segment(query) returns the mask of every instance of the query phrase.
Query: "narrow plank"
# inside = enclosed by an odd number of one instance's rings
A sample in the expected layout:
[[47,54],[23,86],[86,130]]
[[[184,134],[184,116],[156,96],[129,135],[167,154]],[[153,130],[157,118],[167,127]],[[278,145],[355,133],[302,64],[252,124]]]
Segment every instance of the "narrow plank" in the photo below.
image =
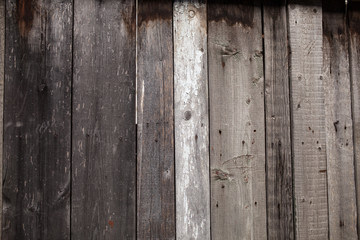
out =
[[290,123],[289,75],[288,64],[288,52],[286,0],[275,0],[271,2],[265,2],[263,12],[264,34],[265,62],[265,86],[266,132],[267,192],[267,205],[268,235],[269,239],[294,239],[293,205],[292,170]]
[[355,158],[355,174],[356,182],[357,212],[357,218],[358,234],[360,234],[359,229],[360,223],[360,219],[359,215],[360,213],[360,187],[359,189],[360,183],[360,3],[358,2],[350,1],[348,7],[348,14],[349,30],[348,28],[349,36],[348,35],[349,43],[349,53],[350,71],[350,75],[352,90],[352,99],[353,133],[353,137],[354,141],[353,145]]
[[71,222],[73,239],[136,239],[136,137],[135,114],[135,75],[136,43],[135,39],[136,21],[135,1],[131,0],[117,1],[77,0],[74,6],[74,75],[73,90],[72,181],[72,211]]
[[137,64],[138,78],[137,82],[138,118],[137,147],[138,151],[137,202],[137,239],[175,239],[175,186],[174,165],[175,161],[174,150],[174,120],[173,97],[173,52],[172,29],[172,0],[138,0],[138,60]]
[[325,98],[326,129],[327,161],[328,202],[329,206],[329,239],[357,239],[357,227],[356,196],[354,168],[353,135],[351,109],[350,75],[349,66],[348,39],[345,12],[345,1],[330,0],[323,3],[323,50]]
[[294,177],[295,212],[296,239],[328,239],[328,234],[327,174],[326,149],[326,140],[324,94],[324,86],[322,72],[323,63],[322,38],[322,12],[321,1],[301,1],[293,0],[288,4],[289,28],[289,33],[291,54],[290,77],[291,81],[292,115],[293,130],[292,137]]
[[[5,1],[1,0],[3,1],[0,1],[0,127],[0,178],[2,181],[3,177],[3,144],[3,110],[4,88],[4,60],[5,54],[4,50],[5,42]],[[0,211],[1,215],[0,220],[0,226],[2,226],[2,206],[3,206],[2,202],[2,198],[0,198]],[[0,191],[2,194],[2,187],[3,183],[1,180],[0,187]],[[2,231],[0,231],[0,240],[1,239]]]
[[209,37],[208,41],[209,63],[210,129],[211,189],[211,230],[213,239],[267,239],[266,224],[265,152],[264,86],[263,62],[262,27],[261,6],[258,1],[243,0],[239,1],[225,1],[213,0],[208,3],[208,25]]
[[176,198],[176,233],[177,239],[210,239],[210,198],[209,167],[209,146],[208,99],[207,68],[207,30],[206,5],[204,1],[192,0],[176,0],[174,3],[173,25],[174,23],[174,88],[175,134]]
[[6,29],[5,34],[7,46],[5,52],[4,146],[3,181],[3,220],[2,235],[3,239],[70,239],[70,178],[71,92],[72,22],[72,0],[44,1],[24,1],[6,0]]

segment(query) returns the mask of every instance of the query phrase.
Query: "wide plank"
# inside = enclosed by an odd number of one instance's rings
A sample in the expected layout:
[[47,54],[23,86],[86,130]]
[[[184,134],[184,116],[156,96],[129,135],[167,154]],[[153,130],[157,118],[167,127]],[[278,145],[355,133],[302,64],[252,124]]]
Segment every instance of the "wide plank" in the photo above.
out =
[[207,64],[207,29],[206,6],[205,2],[201,0],[175,0],[173,12],[174,40],[174,102],[175,124],[175,145],[176,187],[176,233],[177,239],[210,239],[210,194],[209,171],[209,138]]
[[137,239],[175,239],[175,186],[174,165],[175,161],[174,148],[174,117],[173,94],[173,50],[172,27],[172,0],[138,0],[138,24],[137,87],[137,150],[137,164],[137,235]]
[[290,114],[289,83],[288,57],[287,19],[286,4],[286,0],[272,0],[274,1],[264,3],[263,15],[265,62],[265,95],[266,135],[267,195],[267,209],[268,235],[269,239],[294,239],[293,202],[293,189],[292,185],[293,177],[292,172]]
[[321,1],[317,0],[313,1],[307,0],[291,0],[288,6],[289,41],[291,54],[290,59],[291,104],[293,161],[294,175],[295,218],[296,234],[296,239],[328,239],[328,214],[327,191],[326,132],[325,123],[325,104],[324,81],[322,73],[323,62],[322,39],[323,30],[322,27],[322,10]]
[[240,1],[227,1],[211,0],[208,4],[208,24],[209,80],[210,112],[210,149],[211,171],[211,223],[212,239],[267,239],[266,222],[265,151],[264,89],[263,56],[261,6],[259,1],[244,0]]
[[135,120],[135,87],[136,65],[136,9],[134,0],[115,1],[85,0],[77,0],[74,5],[74,60],[73,93],[72,178],[72,204],[71,219],[72,239],[136,239],[136,129]]
[[72,53],[72,0],[41,1],[6,0],[6,27],[5,74],[4,129],[3,195],[3,214],[2,235],[3,239],[70,239],[70,173],[71,165],[70,161],[71,143],[71,89],[72,67],[71,63]]

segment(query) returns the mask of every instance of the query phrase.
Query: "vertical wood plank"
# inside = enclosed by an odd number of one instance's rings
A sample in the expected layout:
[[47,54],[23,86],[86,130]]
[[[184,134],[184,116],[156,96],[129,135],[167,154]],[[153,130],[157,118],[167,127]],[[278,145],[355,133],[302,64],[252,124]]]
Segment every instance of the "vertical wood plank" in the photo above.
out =
[[52,1],[24,1],[6,0],[6,22],[5,79],[4,126],[3,213],[2,238],[7,239],[70,239],[70,174],[71,94],[72,18],[72,0]]
[[210,220],[209,145],[208,100],[207,67],[207,29],[206,6],[204,1],[192,0],[175,0],[174,5],[174,96],[175,118],[175,144],[176,188],[176,231],[177,239],[210,239]]
[[329,214],[329,239],[357,239],[357,222],[354,165],[353,138],[353,132],[351,110],[350,74],[349,67],[348,40],[345,12],[345,1],[329,0],[331,1],[324,1],[323,8],[323,48],[325,99],[326,129],[328,194]]
[[135,198],[136,190],[136,137],[135,114],[135,75],[136,43],[135,39],[136,19],[135,0],[129,0],[119,1],[77,0],[74,6],[74,72],[73,95],[73,111],[72,162],[72,239],[136,239],[136,202]]
[[211,230],[213,239],[267,239],[266,226],[265,155],[264,85],[263,66],[262,24],[261,7],[258,1],[222,1],[214,0],[209,2],[208,8],[209,54],[210,133],[211,185]]
[[359,235],[360,217],[359,218],[360,210],[360,187],[359,189],[360,183],[360,3],[358,2],[350,1],[348,6],[349,38],[349,50],[350,74],[352,90],[352,103],[353,125],[353,131],[355,162],[356,193],[357,201],[357,219],[358,233]]
[[[4,50],[5,44],[5,2],[6,1],[2,0],[0,2],[0,180],[1,178],[0,187],[0,193],[2,193],[3,179],[3,126],[3,111],[4,89],[4,60],[5,54]],[[3,206],[2,201],[2,196],[0,199],[0,214],[1,212],[0,221],[0,226],[2,226],[2,218],[3,214],[2,207]],[[2,231],[0,231],[0,239],[2,239]]]
[[295,209],[296,239],[328,239],[328,215],[327,190],[326,134],[325,125],[324,86],[322,72],[323,61],[322,40],[322,12],[321,1],[303,1],[293,0],[288,4],[289,28],[289,32],[291,55],[290,59],[291,63],[290,68],[292,107],[293,140],[292,138],[293,154]]
[[293,207],[292,176],[291,142],[290,125],[290,111],[288,61],[288,54],[286,0],[275,0],[271,2],[264,2],[263,16],[264,30],[265,66],[265,87],[266,131],[267,181],[267,205],[268,229],[269,239],[294,239]]
[[137,213],[137,239],[175,239],[175,187],[174,164],[175,160],[174,151],[174,121],[173,98],[173,49],[172,26],[172,0],[138,0],[138,61],[137,65],[138,77],[137,91],[138,95],[138,119],[137,146],[138,150]]

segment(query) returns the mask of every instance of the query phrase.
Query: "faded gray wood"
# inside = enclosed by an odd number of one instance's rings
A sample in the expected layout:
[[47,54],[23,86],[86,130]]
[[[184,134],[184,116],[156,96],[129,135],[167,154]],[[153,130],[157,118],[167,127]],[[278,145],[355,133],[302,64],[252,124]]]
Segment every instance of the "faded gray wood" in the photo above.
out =
[[135,39],[136,19],[135,1],[131,0],[117,1],[77,0],[74,6],[74,62],[73,97],[72,174],[72,239],[136,239],[136,137],[135,114],[135,75],[136,43]]
[[[4,58],[5,54],[4,50],[5,40],[5,0],[0,0],[0,127],[0,180],[1,178],[0,187],[0,191],[2,194],[3,174],[3,122],[3,110],[4,88]],[[0,198],[0,211],[1,215],[0,220],[0,226],[2,226],[2,215],[3,217],[2,210],[2,198]],[[2,231],[0,231],[0,240],[1,239]]]
[[191,0],[193,1],[181,0],[175,0],[174,5],[173,21],[174,27],[174,85],[175,131],[176,201],[176,233],[177,239],[210,239],[210,204],[209,161],[209,146],[208,99],[207,68],[207,29],[206,6],[203,1]]
[[328,239],[328,233],[327,173],[326,150],[325,109],[324,83],[322,72],[323,63],[322,38],[322,12],[321,1],[291,1],[288,6],[289,26],[289,40],[291,53],[290,62],[291,95],[292,101],[292,137],[294,177],[295,215],[296,239]]
[[24,1],[6,0],[6,16],[5,85],[4,112],[3,210],[2,239],[70,239],[70,189],[71,95],[72,19],[72,0],[44,1]]
[[173,52],[172,29],[172,0],[139,0],[138,5],[138,50],[137,65],[138,77],[137,84],[138,118],[137,147],[138,151],[137,192],[137,239],[175,239],[175,186],[174,165],[175,161],[174,150],[174,119],[173,96]]
[[356,182],[357,210],[357,229],[359,235],[360,217],[359,218],[360,210],[360,187],[359,189],[360,183],[360,3],[351,1],[348,6],[348,14],[349,30],[348,28],[349,36],[348,35],[349,43],[349,52],[350,72],[350,76],[352,88],[352,103],[353,125],[353,137],[354,141],[353,145],[355,157],[355,174]]
[[267,205],[268,235],[269,239],[294,239],[293,205],[292,170],[290,123],[289,75],[288,71],[287,25],[286,4],[286,0],[276,0],[265,3],[263,11],[265,60],[265,93],[266,125],[267,181]]
[[349,66],[348,38],[345,14],[345,2],[333,0],[323,2],[323,48],[325,99],[326,129],[327,169],[328,198],[329,210],[329,239],[357,239],[357,222],[356,195],[354,169],[353,134],[351,107],[350,75]]
[[211,230],[213,239],[267,239],[266,222],[265,154],[264,86],[261,5],[256,1],[219,1],[209,1],[208,10],[209,54],[210,122],[211,195]]

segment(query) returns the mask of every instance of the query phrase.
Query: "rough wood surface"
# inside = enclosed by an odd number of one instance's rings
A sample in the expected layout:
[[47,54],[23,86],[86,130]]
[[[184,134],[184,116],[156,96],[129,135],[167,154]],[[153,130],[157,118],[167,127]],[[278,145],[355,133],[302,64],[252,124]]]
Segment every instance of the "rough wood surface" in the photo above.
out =
[[[2,172],[3,166],[3,115],[3,110],[4,88],[4,58],[5,54],[4,50],[5,40],[5,2],[4,0],[0,0],[0,180],[1,178],[0,187],[0,193],[2,193],[3,176]],[[2,196],[0,199],[0,226],[2,226]],[[1,239],[2,231],[0,231],[0,240]]]
[[70,239],[70,182],[71,84],[72,16],[72,1],[68,0],[56,1],[24,1],[6,0],[6,29],[5,72],[4,131],[3,212],[2,239]]
[[174,122],[173,99],[173,52],[172,29],[172,0],[140,0],[138,4],[138,61],[137,65],[138,77],[137,84],[138,118],[137,147],[138,151],[137,192],[137,239],[175,239],[175,199],[174,152]]
[[290,52],[291,50],[290,65],[291,91],[292,101],[292,125],[293,132],[292,136],[294,179],[295,211],[296,239],[328,239],[328,217],[326,143],[324,93],[324,82],[322,74],[323,58],[322,43],[322,12],[321,1],[311,1],[311,5],[304,1],[290,1],[288,7]]
[[349,36],[348,35],[349,43],[349,49],[350,75],[352,87],[352,103],[353,125],[353,135],[354,141],[353,145],[355,157],[356,190],[357,202],[357,219],[358,233],[359,235],[360,217],[359,218],[360,210],[360,187],[359,189],[360,183],[360,3],[350,1],[348,7],[348,14],[349,30],[348,28]]
[[176,0],[174,3],[173,23],[174,27],[174,90],[175,124],[176,194],[176,231],[177,239],[210,239],[210,200],[209,167],[209,150],[208,95],[207,72],[207,29],[206,6],[203,1],[191,0]]
[[211,230],[213,239],[267,239],[266,224],[265,152],[264,88],[261,7],[257,1],[215,1],[209,1],[208,9],[209,53],[210,139],[211,179]]
[[136,17],[135,1],[131,0],[117,1],[77,0],[74,7],[74,67],[73,92],[72,179],[72,207],[71,226],[73,239],[135,239],[136,235],[136,137],[135,114],[135,81],[136,43],[135,39]]
[[265,98],[266,120],[267,182],[267,205],[268,235],[269,239],[294,239],[293,204],[291,144],[290,127],[290,107],[289,90],[287,25],[286,4],[286,0],[275,0],[269,3],[265,3],[263,11],[265,59]]
[[354,169],[353,132],[351,110],[350,74],[349,67],[348,37],[345,14],[345,2],[335,0],[325,1],[323,8],[323,50],[325,98],[327,161],[327,172],[329,215],[329,239],[357,239],[357,222],[356,195]]

